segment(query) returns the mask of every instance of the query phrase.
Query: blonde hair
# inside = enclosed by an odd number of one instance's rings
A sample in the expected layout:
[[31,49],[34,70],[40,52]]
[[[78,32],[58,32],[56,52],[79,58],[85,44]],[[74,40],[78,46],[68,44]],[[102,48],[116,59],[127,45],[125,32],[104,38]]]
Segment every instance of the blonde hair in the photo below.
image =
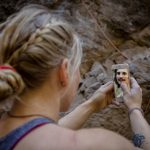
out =
[[78,36],[71,27],[66,22],[60,21],[55,17],[51,14],[49,10],[43,6],[37,5],[31,5],[25,7],[19,12],[13,15],[7,19],[4,23],[0,25],[0,65],[8,65],[15,68],[16,72],[12,70],[0,70],[0,102],[17,95],[17,96],[23,93],[24,89],[32,89],[37,87],[41,85],[51,70],[61,63],[62,59],[67,58],[70,60],[70,73],[73,73],[81,63],[82,52],[81,43]]

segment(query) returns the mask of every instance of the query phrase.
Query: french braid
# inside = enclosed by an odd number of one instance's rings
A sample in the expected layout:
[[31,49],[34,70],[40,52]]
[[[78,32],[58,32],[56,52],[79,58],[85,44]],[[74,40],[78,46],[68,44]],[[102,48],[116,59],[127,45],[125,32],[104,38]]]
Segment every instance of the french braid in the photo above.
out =
[[0,26],[0,65],[7,65],[11,66],[15,68],[16,72],[12,70],[0,70],[0,101],[10,98],[13,95],[19,96],[19,95],[24,93],[24,91],[36,88],[42,84],[45,80],[53,68],[59,65],[64,58],[68,58],[70,61],[70,74],[74,72],[77,67],[80,63],[82,54],[81,45],[78,37],[72,28],[68,24],[61,21],[56,20],[51,14],[48,9],[42,6],[36,5],[32,5],[22,9],[20,12],[12,17]]

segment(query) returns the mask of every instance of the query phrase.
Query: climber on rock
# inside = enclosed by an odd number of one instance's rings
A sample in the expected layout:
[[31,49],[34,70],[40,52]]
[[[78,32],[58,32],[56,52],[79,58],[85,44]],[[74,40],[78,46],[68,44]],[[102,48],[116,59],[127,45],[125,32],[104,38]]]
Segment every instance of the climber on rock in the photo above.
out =
[[[122,85],[124,92],[124,97],[125,103],[129,109],[129,113],[134,133],[134,142],[135,146],[127,139],[117,133],[107,130],[98,128],[92,129],[86,129],[74,130],[79,128],[89,116],[92,113],[104,108],[112,102],[113,88],[113,83],[109,82],[99,88],[89,100],[79,106],[71,113],[61,119],[59,117],[59,112],[68,110],[69,107],[77,91],[80,80],[80,76],[79,67],[81,62],[82,52],[82,47],[79,37],[69,24],[57,17],[52,15],[46,7],[38,5],[30,5],[25,7],[15,14],[8,18],[5,22],[0,25],[0,102],[3,110],[0,121],[0,150],[73,150],[134,150],[139,149],[134,146],[143,147],[147,150],[149,149],[149,127],[141,113],[141,91],[136,81],[132,80],[132,92],[126,90],[126,86]],[[138,145],[136,138],[140,139]]]

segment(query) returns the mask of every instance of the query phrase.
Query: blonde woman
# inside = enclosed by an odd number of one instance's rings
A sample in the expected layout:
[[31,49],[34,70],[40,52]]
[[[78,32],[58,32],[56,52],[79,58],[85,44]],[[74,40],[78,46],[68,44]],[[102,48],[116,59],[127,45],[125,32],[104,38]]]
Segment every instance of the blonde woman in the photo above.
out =
[[79,68],[81,60],[82,52],[80,41],[77,35],[69,25],[53,17],[47,8],[37,5],[32,5],[22,9],[20,12],[9,17],[7,21],[0,25],[0,101],[3,111],[0,122],[0,149],[3,150],[82,150],[134,150],[137,149],[125,138],[113,132],[102,129],[84,129],[75,131],[71,129],[78,129],[90,114],[98,109],[102,109],[110,103],[112,98],[111,95],[113,86],[111,82],[106,84],[96,91],[92,97],[86,102],[80,106],[68,116],[59,121],[59,112],[67,110],[75,95],[80,81],[80,77]]

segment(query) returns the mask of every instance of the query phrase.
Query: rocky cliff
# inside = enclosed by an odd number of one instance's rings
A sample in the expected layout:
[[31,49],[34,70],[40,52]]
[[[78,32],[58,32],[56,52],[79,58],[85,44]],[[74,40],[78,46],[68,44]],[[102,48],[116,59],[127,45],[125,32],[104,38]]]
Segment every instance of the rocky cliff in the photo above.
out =
[[[68,20],[74,27],[81,37],[83,44],[83,49],[84,53],[81,66],[82,80],[78,94],[76,102],[72,105],[72,109],[87,99],[98,87],[106,82],[111,79],[111,65],[114,64],[127,62],[130,66],[131,74],[136,78],[138,82],[141,86],[143,90],[143,107],[146,118],[150,124],[150,0],[144,0],[143,1],[137,0],[75,0],[10,0],[1,0],[0,7],[0,23],[4,20],[11,14],[17,11],[22,7],[27,4],[32,3],[41,4],[49,7],[53,11]],[[131,132],[128,118],[126,109],[124,105],[116,106],[112,105],[98,113],[93,114],[83,127],[103,127],[117,132],[129,138],[131,137]]]

